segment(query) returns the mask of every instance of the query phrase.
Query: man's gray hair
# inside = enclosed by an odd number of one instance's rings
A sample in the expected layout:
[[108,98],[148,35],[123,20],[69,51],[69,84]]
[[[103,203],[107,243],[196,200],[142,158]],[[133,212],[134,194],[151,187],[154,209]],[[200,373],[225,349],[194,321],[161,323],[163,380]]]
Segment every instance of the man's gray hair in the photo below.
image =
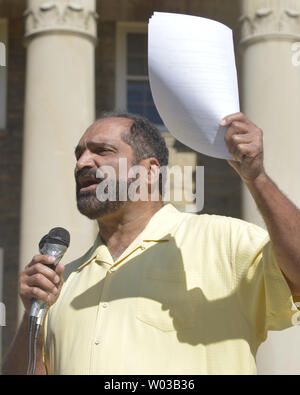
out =
[[[168,166],[169,156],[169,152],[165,141],[158,128],[154,125],[146,118],[142,116],[129,113],[127,112],[116,111],[112,112],[105,112],[101,114],[99,120],[110,118],[123,118],[133,120],[129,133],[125,131],[122,135],[122,140],[133,148],[135,164],[139,164],[141,160],[153,157],[157,159],[161,167],[165,168]],[[159,188],[161,195],[163,190],[162,179],[162,173],[160,176]]]

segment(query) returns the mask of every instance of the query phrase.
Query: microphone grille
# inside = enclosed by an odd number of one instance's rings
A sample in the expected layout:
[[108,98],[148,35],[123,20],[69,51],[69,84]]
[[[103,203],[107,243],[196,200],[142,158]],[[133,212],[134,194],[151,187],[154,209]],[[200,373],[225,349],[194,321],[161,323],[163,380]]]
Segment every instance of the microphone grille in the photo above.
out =
[[46,243],[63,245],[68,248],[70,243],[70,236],[69,232],[65,229],[63,228],[58,227],[51,229],[50,232],[41,239],[39,245],[39,249],[41,250],[45,244]]
[[48,235],[50,238],[55,240],[60,241],[67,247],[69,247],[70,241],[70,233],[65,229],[60,227],[56,227],[56,228],[51,229]]

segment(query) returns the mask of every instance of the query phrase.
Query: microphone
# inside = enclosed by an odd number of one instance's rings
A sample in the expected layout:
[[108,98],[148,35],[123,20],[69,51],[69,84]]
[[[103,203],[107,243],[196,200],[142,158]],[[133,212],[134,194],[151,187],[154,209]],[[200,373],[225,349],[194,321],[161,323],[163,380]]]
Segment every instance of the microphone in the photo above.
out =
[[[55,257],[56,259],[54,263],[48,266],[53,270],[54,270],[64,255],[69,246],[70,242],[70,235],[68,231],[63,228],[58,227],[50,230],[50,232],[41,239],[39,244],[39,248],[40,254],[45,255],[49,255]],[[31,306],[30,317],[38,317],[40,309],[46,307],[47,303],[41,300],[34,299]]]

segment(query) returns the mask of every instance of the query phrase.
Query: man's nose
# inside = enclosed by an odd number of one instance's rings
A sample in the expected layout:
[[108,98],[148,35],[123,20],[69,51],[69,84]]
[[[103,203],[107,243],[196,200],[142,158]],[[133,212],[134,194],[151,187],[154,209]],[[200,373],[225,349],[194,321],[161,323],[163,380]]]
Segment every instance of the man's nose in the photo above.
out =
[[76,168],[78,170],[80,170],[86,167],[90,167],[91,168],[95,166],[95,164],[92,153],[87,150],[85,152],[84,151],[78,160],[77,159]]

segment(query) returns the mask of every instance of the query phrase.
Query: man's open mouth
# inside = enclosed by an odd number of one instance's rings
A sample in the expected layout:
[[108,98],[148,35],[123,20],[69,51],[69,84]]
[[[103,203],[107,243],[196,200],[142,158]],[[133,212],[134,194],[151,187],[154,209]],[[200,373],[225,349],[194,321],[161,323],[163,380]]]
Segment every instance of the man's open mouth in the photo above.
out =
[[77,182],[78,188],[80,192],[82,192],[94,190],[96,189],[100,181],[93,177],[82,177],[77,180]]

